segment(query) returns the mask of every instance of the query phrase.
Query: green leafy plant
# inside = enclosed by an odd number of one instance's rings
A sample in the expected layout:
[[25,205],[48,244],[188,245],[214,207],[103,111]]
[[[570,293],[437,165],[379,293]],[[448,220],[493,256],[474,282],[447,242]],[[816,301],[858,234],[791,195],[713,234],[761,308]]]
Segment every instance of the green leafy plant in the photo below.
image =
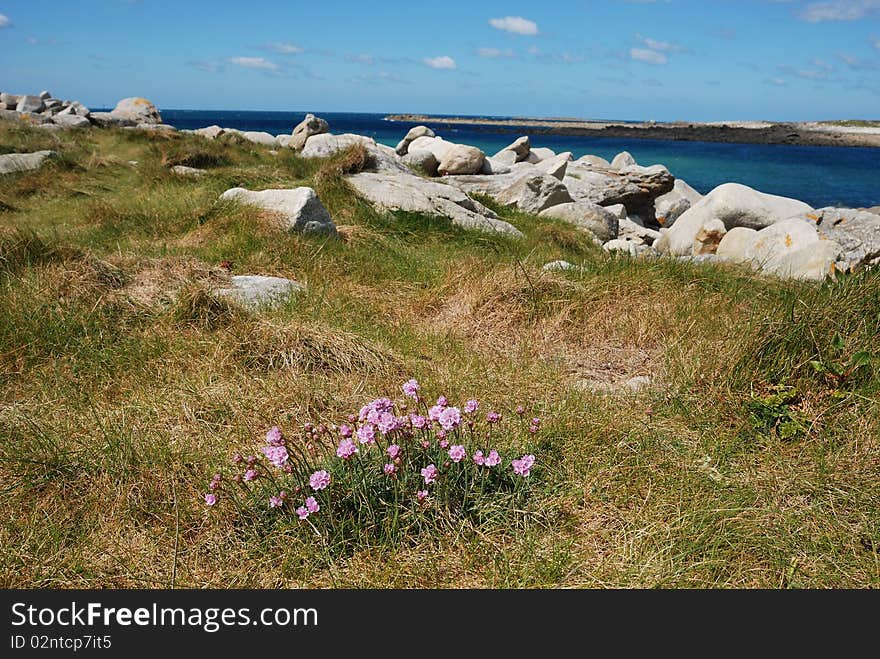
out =
[[818,373],[824,376],[836,386],[844,386],[863,373],[869,371],[872,364],[872,355],[867,351],[861,350],[853,353],[847,358],[845,351],[845,342],[842,335],[836,334],[831,344],[834,354],[826,358],[810,361],[811,367]]
[[796,390],[790,387],[780,386],[773,386],[769,394],[751,398],[748,404],[750,426],[759,438],[766,440],[776,439],[786,441],[795,439],[805,434],[808,430],[807,421],[801,413],[796,408],[800,398]]

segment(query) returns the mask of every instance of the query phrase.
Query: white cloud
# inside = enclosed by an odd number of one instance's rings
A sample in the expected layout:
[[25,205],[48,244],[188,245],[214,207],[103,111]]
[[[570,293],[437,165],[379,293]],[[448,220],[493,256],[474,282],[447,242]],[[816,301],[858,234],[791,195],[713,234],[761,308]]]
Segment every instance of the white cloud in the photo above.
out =
[[665,54],[653,50],[637,48],[632,48],[630,51],[630,55],[631,59],[657,65],[662,65],[667,63],[668,59]]
[[876,49],[880,50],[880,36],[872,36],[871,40],[873,44]]
[[477,54],[479,57],[488,58],[514,57],[516,53],[511,49],[503,50],[496,48],[484,47],[477,49]]
[[430,58],[424,58],[423,63],[427,66],[436,69],[443,69],[452,70],[457,68],[455,60],[447,55]]
[[267,44],[265,48],[270,51],[281,54],[298,54],[304,52],[304,48],[292,43],[286,42],[280,42],[278,43],[273,43]]
[[800,13],[800,18],[805,21],[814,23],[834,21],[852,21],[861,19],[869,15],[880,12],[880,0],[829,0],[831,1],[809,3]]
[[873,61],[867,60],[863,60],[857,57],[847,54],[841,54],[838,56],[850,69],[857,70],[875,70],[880,69],[880,65]]
[[786,80],[782,78],[769,78],[764,81],[765,84],[782,87],[786,87],[788,84]]
[[6,15],[2,14],[0,14],[0,29],[4,28],[11,27],[12,23],[12,21]]
[[277,64],[261,57],[234,57],[227,60],[230,63],[246,68],[266,70],[277,70],[278,68]]
[[346,55],[345,58],[347,61],[354,62],[367,65],[371,65],[375,64],[375,59],[372,55],[366,54],[357,54],[355,55]]
[[534,36],[539,33],[537,24],[533,21],[517,16],[509,16],[500,18],[493,18],[488,21],[493,28],[515,34]]
[[682,52],[686,49],[681,45],[670,42],[660,41],[637,34],[636,38],[648,48],[655,51],[666,52]]

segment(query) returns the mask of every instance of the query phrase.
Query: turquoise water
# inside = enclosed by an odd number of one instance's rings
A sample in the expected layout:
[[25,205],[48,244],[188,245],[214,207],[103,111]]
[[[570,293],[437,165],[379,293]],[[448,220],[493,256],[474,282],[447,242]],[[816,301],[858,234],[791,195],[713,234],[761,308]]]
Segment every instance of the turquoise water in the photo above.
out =
[[[645,140],[607,137],[589,137],[533,134],[532,145],[550,147],[558,152],[571,151],[575,157],[591,154],[610,159],[620,151],[629,151],[641,165],[663,164],[677,177],[684,180],[704,194],[724,182],[738,182],[765,192],[796,198],[816,207],[829,206],[863,207],[880,205],[880,148],[824,147]],[[305,113],[294,112],[161,110],[165,121],[179,128],[197,128],[213,124],[247,130],[265,131],[274,134],[289,133]],[[368,135],[382,143],[394,146],[414,123],[385,121],[381,114],[315,112],[330,123],[331,132]],[[528,134],[528,128],[502,129],[493,127],[461,126],[437,128],[438,134],[449,140],[475,145],[491,155],[507,145],[520,134]]]

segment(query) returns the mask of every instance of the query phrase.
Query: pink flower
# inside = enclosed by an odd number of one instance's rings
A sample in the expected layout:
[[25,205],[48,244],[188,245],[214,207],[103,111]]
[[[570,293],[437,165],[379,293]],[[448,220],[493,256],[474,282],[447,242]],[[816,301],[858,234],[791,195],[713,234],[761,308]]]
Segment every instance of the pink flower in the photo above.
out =
[[355,443],[350,439],[343,439],[339,444],[336,452],[337,456],[344,459],[348,459],[358,452],[358,449]]
[[279,496],[271,496],[269,499],[270,508],[275,508],[283,506],[284,500]]
[[377,424],[380,431],[384,436],[396,429],[397,425],[397,420],[395,416],[389,412],[383,412],[380,416]]
[[313,473],[310,477],[309,483],[313,490],[317,491],[322,490],[329,486],[331,478],[329,473],[325,470],[320,470]]
[[538,417],[534,418],[533,418],[530,425],[539,426],[541,422],[540,418],[536,418]]
[[441,407],[446,407],[448,404],[448,399],[444,396],[441,395],[437,400],[437,405]]
[[244,461],[244,460],[243,456],[239,453],[235,453],[233,457],[233,463],[238,464]]
[[402,388],[403,393],[408,397],[415,399],[419,398],[418,397],[418,392],[420,388],[418,383],[415,379],[411,379],[405,383]]
[[427,420],[424,416],[413,414],[410,418],[413,427],[419,429],[424,429],[427,424]]
[[485,462],[485,458],[483,453],[481,450],[477,450],[472,457],[474,463],[480,466],[483,466]]
[[426,467],[421,469],[421,474],[423,477],[427,486],[435,482],[438,475],[438,470],[434,464],[431,464]]
[[520,415],[520,416],[524,414],[525,413],[525,409],[522,405],[518,405],[516,409],[516,414]]
[[448,453],[450,458],[453,462],[457,463],[466,457],[466,451],[464,445],[454,445],[449,449]]
[[492,411],[494,412],[489,412],[487,415],[487,421],[490,423],[496,423],[501,420],[501,416],[499,413]]
[[444,449],[448,448],[449,444],[449,441],[444,438],[440,439],[439,443],[440,449]]
[[283,439],[281,431],[278,427],[272,427],[266,434],[265,438],[268,445],[273,446],[278,446],[283,443]]
[[393,444],[388,447],[387,452],[389,456],[392,460],[398,457],[401,449],[399,445]]
[[309,496],[305,501],[305,505],[309,513],[316,513],[320,510],[320,506],[316,500],[313,496]]
[[426,490],[421,490],[417,491],[417,498],[420,503],[424,501],[428,496],[428,491]]
[[218,489],[220,486],[220,482],[216,480],[212,480],[209,484],[209,489],[214,490]]
[[204,495],[205,504],[209,506],[214,506],[217,502],[217,497],[214,493],[209,493]]
[[489,467],[493,467],[498,465],[501,461],[500,456],[496,450],[491,450],[489,454],[485,459],[485,466]]
[[461,423],[461,416],[459,408],[455,407],[445,407],[439,415],[438,420],[440,424],[445,430],[450,431],[452,430]]
[[515,474],[523,476],[524,478],[529,476],[530,470],[534,464],[535,460],[535,456],[530,454],[528,455],[524,455],[521,459],[512,461],[512,466]]
[[430,446],[430,442],[427,440],[423,440],[422,442],[422,446],[424,449],[428,449]]
[[258,476],[257,470],[252,469],[248,469],[244,475],[244,481],[249,482],[255,480]]
[[309,515],[309,511],[306,507],[302,506],[298,508],[295,511],[298,516],[300,520],[306,520]]
[[389,476],[394,474],[396,470],[396,466],[392,463],[388,463],[383,466],[383,470],[384,474]]
[[357,429],[357,436],[361,444],[370,444],[375,442],[375,430],[373,426],[369,424],[366,424]]
[[263,447],[262,451],[268,460],[275,466],[280,468],[286,463],[289,457],[288,451],[284,446],[274,445]]
[[353,432],[350,426],[342,424],[339,428],[340,435],[345,438],[348,438],[352,436]]
[[475,399],[470,399],[465,403],[464,410],[466,413],[470,414],[476,411],[479,407],[479,402]]
[[431,421],[438,421],[441,414],[444,408],[439,405],[435,405],[430,408],[428,412],[428,416]]

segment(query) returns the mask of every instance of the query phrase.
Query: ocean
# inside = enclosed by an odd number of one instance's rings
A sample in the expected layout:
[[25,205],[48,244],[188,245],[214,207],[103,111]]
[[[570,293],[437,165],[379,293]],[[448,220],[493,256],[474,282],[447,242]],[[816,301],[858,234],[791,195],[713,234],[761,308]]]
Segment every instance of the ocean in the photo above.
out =
[[[555,152],[571,151],[576,158],[590,153],[610,160],[621,151],[629,151],[641,165],[663,164],[678,178],[683,179],[704,195],[718,185],[727,182],[742,183],[763,192],[799,199],[813,206],[867,207],[880,205],[880,148],[830,147],[694,142],[534,134],[531,145],[552,148]],[[215,124],[242,130],[263,131],[273,134],[290,133],[306,112],[163,110],[164,121],[181,129],[193,129]],[[394,146],[415,123],[386,121],[383,114],[316,112],[327,120],[333,133],[353,133],[373,137],[377,142]],[[477,146],[490,155],[508,145],[519,135],[528,133],[528,127],[459,126],[438,128],[438,134],[448,140]]]

